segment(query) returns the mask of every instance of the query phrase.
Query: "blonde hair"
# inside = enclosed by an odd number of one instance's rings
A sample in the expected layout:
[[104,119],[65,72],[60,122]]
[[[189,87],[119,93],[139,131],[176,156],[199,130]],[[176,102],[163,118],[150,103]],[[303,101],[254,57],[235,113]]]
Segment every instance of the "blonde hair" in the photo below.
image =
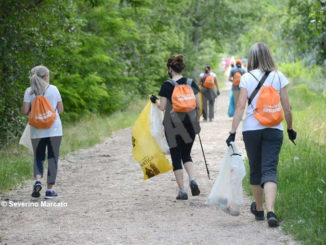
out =
[[46,89],[49,83],[49,69],[46,67],[42,65],[38,66],[37,66],[31,69],[30,74],[30,80],[31,90],[31,94],[40,95],[44,95]]
[[255,69],[259,69],[263,72],[268,71],[272,71],[277,69],[269,49],[267,45],[266,44],[262,42],[258,42],[251,46],[249,53],[248,64],[248,71],[254,70]]

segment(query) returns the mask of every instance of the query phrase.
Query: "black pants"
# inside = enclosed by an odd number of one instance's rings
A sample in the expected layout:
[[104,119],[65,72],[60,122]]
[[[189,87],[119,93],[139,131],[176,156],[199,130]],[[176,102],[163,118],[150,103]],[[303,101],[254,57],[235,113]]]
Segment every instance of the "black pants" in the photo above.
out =
[[32,142],[34,154],[34,177],[36,177],[36,175],[41,175],[43,178],[44,166],[45,156],[46,150],[47,148],[48,154],[48,164],[47,183],[54,186],[56,179],[58,167],[59,153],[62,136],[55,136],[57,137],[52,137],[32,139]]
[[[175,135],[176,141],[177,144],[172,147],[168,139],[168,143],[170,147],[170,152],[172,161],[173,169],[174,171],[182,169],[182,163],[191,162],[192,162],[191,154],[191,150],[195,139],[195,132],[192,126],[190,125],[185,125],[186,131],[187,131],[189,135],[191,140],[185,140],[185,138],[181,136],[183,135]],[[165,131],[166,136],[169,132]],[[169,137],[166,138],[169,139]]]
[[279,155],[281,148],[283,140],[283,131],[276,129],[270,128],[266,128],[261,130],[247,131],[243,132],[243,137],[247,154],[249,160],[250,170],[250,185],[259,185],[263,186],[265,182],[272,182],[277,183],[277,167],[279,159]]

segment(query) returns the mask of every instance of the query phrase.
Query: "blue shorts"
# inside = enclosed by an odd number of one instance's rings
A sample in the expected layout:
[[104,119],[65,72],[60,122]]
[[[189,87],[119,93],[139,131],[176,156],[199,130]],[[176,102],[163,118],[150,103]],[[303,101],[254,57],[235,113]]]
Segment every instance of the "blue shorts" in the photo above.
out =
[[279,159],[279,155],[281,148],[283,140],[283,131],[278,129],[270,128],[266,128],[261,130],[245,131],[243,133],[243,137],[247,154],[249,160],[250,170],[250,185],[259,185],[263,186],[265,182],[272,182],[277,183],[277,167]]

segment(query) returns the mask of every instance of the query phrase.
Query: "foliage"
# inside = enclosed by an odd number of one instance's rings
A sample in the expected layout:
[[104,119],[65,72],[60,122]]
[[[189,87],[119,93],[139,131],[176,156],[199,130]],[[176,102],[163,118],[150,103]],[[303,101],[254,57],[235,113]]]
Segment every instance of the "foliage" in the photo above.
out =
[[315,64],[326,65],[326,0],[315,0],[311,1],[301,0],[288,0],[288,10],[286,18],[283,24],[283,35],[285,40],[287,40],[287,45],[293,45],[297,55],[304,59],[307,63],[311,65]]
[[[222,42],[227,36],[229,28],[224,28],[230,17],[229,6],[226,1],[208,0],[184,0],[180,1],[170,0],[148,0],[144,1],[134,0],[73,0],[69,1],[59,0],[35,0],[29,1],[5,0],[0,3],[0,19],[1,27],[0,52],[2,58],[0,62],[1,75],[0,102],[0,145],[10,142],[21,132],[26,120],[20,114],[23,94],[29,83],[28,78],[29,71],[34,65],[44,64],[51,70],[50,82],[58,87],[63,99],[65,111],[62,117],[65,122],[78,119],[84,114],[95,113],[103,113],[110,114],[126,106],[137,97],[158,91],[160,85],[166,78],[165,62],[170,55],[178,53],[184,54],[186,58],[186,76],[197,76],[195,69],[209,63],[215,66],[219,58],[218,52],[222,50]],[[219,16],[219,22],[206,13],[213,12]]]
[[279,65],[279,69],[287,76],[291,77],[291,81],[292,81],[294,85],[304,84],[312,91],[322,94],[326,97],[326,90],[325,85],[326,75],[323,67],[315,65],[307,66],[305,66],[303,61],[297,60],[299,61],[287,63],[283,63]]

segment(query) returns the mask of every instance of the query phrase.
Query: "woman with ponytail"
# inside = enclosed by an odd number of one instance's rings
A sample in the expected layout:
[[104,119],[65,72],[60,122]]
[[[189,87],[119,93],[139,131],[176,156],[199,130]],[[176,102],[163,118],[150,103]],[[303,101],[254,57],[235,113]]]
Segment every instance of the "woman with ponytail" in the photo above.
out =
[[43,176],[44,168],[45,154],[47,148],[48,156],[47,191],[46,189],[45,198],[54,198],[58,196],[53,187],[55,184],[57,174],[59,154],[60,147],[62,136],[62,126],[59,114],[63,113],[63,105],[61,96],[56,86],[50,85],[49,70],[44,66],[40,65],[31,69],[30,80],[30,87],[26,89],[23,102],[22,113],[25,115],[29,115],[34,101],[36,97],[44,96],[50,104],[57,117],[50,128],[42,128],[42,129],[31,126],[31,139],[33,147],[34,157],[34,173],[35,181],[33,188],[32,197],[40,197],[40,192],[42,188],[41,180]]

